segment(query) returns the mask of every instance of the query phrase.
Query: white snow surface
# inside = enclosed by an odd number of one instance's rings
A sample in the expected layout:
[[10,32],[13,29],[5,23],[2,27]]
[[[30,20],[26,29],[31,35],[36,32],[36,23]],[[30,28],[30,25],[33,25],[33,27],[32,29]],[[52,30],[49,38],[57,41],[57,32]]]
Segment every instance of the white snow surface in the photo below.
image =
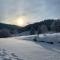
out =
[[[28,36],[20,36],[16,37],[4,38],[0,38],[0,60],[60,60],[60,33],[56,33],[52,34],[42,34],[39,36],[40,37],[36,39],[39,41],[35,42],[33,40],[36,35]],[[50,44],[50,42],[53,42],[53,44]]]

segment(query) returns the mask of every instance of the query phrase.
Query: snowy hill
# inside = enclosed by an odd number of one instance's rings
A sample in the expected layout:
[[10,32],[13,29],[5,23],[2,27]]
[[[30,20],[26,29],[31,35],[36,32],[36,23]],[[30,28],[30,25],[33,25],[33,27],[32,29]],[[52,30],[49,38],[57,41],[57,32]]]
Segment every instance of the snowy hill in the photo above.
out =
[[55,32],[60,32],[60,19],[55,19],[57,20],[52,19],[49,19],[42,21],[31,24],[28,25],[24,27],[16,26],[17,25],[12,25],[8,24],[0,23],[0,38],[9,37],[13,36],[14,34],[15,36],[18,35],[24,36],[27,32],[27,35],[40,34],[48,33],[52,32],[57,33]]
[[[57,33],[53,34],[48,34],[42,35],[44,34],[40,35],[40,36],[38,40],[38,42],[34,42],[33,40],[36,35],[34,36],[35,35],[31,36],[25,36],[19,37],[5,38],[0,38],[0,60],[60,60],[60,33],[55,34]],[[47,40],[49,42],[53,41],[51,42],[57,42],[53,44],[47,43]],[[45,40],[46,42],[44,42]]]

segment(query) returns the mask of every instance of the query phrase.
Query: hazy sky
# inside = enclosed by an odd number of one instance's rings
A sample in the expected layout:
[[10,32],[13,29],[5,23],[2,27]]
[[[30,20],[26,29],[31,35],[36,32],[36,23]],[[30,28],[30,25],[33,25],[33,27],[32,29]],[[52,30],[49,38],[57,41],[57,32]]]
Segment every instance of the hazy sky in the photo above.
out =
[[60,18],[60,0],[0,0],[0,22],[9,22],[9,20],[12,20],[18,17],[19,15],[19,17],[22,16],[26,16],[24,17],[29,18],[27,19],[29,23],[34,22],[40,21],[44,19],[45,19],[49,18],[47,19],[52,18],[50,19],[55,18]]

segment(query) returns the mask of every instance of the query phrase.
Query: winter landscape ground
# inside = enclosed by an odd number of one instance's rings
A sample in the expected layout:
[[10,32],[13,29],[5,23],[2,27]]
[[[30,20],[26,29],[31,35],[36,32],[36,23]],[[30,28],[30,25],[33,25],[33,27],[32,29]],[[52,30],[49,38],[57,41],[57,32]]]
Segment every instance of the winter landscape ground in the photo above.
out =
[[0,38],[0,60],[60,60],[60,33],[56,33],[52,34],[43,34],[39,35],[39,38],[37,38],[37,41],[33,41],[36,35],[28,36],[23,36],[19,37],[21,36],[17,37],[4,38]]

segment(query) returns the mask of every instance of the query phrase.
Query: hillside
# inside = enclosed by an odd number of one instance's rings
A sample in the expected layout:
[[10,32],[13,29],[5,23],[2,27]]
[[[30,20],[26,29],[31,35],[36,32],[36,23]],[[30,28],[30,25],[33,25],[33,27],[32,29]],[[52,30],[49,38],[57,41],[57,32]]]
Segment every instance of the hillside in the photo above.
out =
[[21,35],[23,35],[27,33],[22,34],[22,33],[27,31],[28,32],[30,33],[27,35],[40,34],[47,33],[51,33],[60,32],[60,19],[55,19],[57,20],[52,19],[48,19],[48,20],[41,21],[36,23],[30,24],[24,27],[16,26],[17,25],[12,25],[1,23],[0,24],[0,37],[8,37],[14,35],[19,35],[21,32]]
[[9,36],[17,34],[21,32],[22,31],[22,27],[16,26],[17,25],[12,25],[8,24],[0,23],[0,37],[9,37]]
[[46,20],[32,24],[29,25],[24,28],[24,30],[28,30],[29,31],[30,29],[31,33],[31,34],[35,34],[35,32],[39,34],[51,32],[60,32],[60,20],[59,19],[55,20],[53,19],[50,19]]

